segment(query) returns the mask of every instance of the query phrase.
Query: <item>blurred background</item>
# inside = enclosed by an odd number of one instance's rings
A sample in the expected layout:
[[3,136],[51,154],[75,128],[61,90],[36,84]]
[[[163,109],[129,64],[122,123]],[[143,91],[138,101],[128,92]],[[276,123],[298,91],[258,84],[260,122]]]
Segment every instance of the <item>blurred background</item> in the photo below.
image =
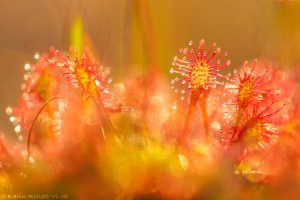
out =
[[51,46],[64,51],[68,51],[70,43],[70,32],[74,19],[79,16],[82,20],[85,41],[102,64],[111,68],[113,81],[118,82],[133,73],[142,75],[152,69],[168,76],[170,66],[174,55],[178,54],[178,50],[186,46],[191,39],[196,42],[203,38],[209,43],[216,42],[223,50],[228,52],[232,68],[241,65],[245,59],[250,60],[257,57],[263,57],[273,59],[288,67],[293,67],[298,63],[300,52],[300,6],[299,1],[253,0],[158,0],[72,0],[50,0],[46,1],[34,0],[21,1],[17,0],[0,0],[0,7],[0,109],[0,130],[11,133],[11,126],[5,113],[5,108],[9,105],[15,105],[17,101],[23,76],[25,63],[34,62],[33,57],[35,52],[45,53]]

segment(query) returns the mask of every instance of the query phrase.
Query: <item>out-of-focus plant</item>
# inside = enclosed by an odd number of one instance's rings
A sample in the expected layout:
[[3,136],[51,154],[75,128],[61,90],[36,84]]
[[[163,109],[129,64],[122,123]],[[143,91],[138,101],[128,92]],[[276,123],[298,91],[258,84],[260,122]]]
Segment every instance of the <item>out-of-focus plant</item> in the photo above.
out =
[[[66,192],[79,199],[87,199],[86,194],[93,194],[93,198],[104,199],[156,198],[166,199],[221,198],[217,191],[223,191],[228,199],[240,199],[254,184],[261,184],[269,188],[276,187],[282,188],[283,171],[295,165],[296,172],[300,170],[298,164],[299,158],[298,154],[299,138],[297,134],[299,123],[299,113],[297,107],[299,100],[297,95],[293,96],[297,84],[293,75],[281,70],[273,63],[262,59],[246,62],[231,74],[223,74],[218,70],[229,65],[229,61],[222,62],[221,50],[214,44],[206,52],[204,40],[200,40],[198,49],[190,42],[191,49],[182,49],[183,58],[175,58],[170,72],[179,76],[172,80],[171,88],[175,91],[175,95],[170,92],[163,76],[154,72],[141,76],[131,76],[120,83],[112,84],[108,69],[102,66],[86,47],[79,51],[73,48],[69,54],[51,48],[46,54],[36,54],[37,63],[33,64],[26,64],[21,96],[18,105],[14,107],[8,107],[6,111],[15,128],[19,141],[14,143],[5,139],[1,140],[1,167],[0,182],[4,191],[35,192],[42,190],[48,192]],[[263,190],[270,196],[275,195],[275,190]],[[180,94],[181,101],[177,101],[176,93]],[[251,193],[248,197],[255,197],[256,193]]]

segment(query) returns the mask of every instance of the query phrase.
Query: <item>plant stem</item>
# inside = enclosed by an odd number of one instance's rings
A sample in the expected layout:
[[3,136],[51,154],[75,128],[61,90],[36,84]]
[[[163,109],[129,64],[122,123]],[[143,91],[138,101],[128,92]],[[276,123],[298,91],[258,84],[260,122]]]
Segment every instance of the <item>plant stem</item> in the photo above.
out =
[[205,137],[205,142],[208,143],[209,143],[209,124],[208,119],[206,102],[207,98],[207,95],[202,95],[200,98],[199,102],[200,104],[200,108],[202,116],[202,122],[204,127]]
[[34,126],[39,116],[48,104],[54,100],[59,99],[64,99],[61,97],[53,97],[49,99],[48,99],[40,109],[37,114],[33,120],[33,121],[29,130],[27,140],[27,151],[28,155],[27,157],[27,161],[28,163],[31,153],[30,145],[31,143],[31,137],[33,129]]
[[199,98],[201,91],[202,90],[193,90],[191,94],[191,100],[189,106],[188,112],[186,116],[182,133],[179,138],[179,144],[183,145],[185,144],[188,132],[191,119],[192,115],[194,112],[196,105],[197,102]]
[[[111,132],[117,133],[118,132],[116,127],[110,118],[106,110],[105,109],[104,104],[99,94],[95,97],[97,98],[92,97],[93,101],[94,100],[98,114],[101,120],[102,127],[106,129]],[[103,135],[105,131],[106,130],[102,130]],[[105,138],[105,135],[104,136]]]
[[195,109],[195,105],[191,104],[189,106],[188,112],[185,119],[183,131],[179,138],[179,142],[180,144],[184,144],[186,140],[187,136],[190,123],[192,115]]
[[243,106],[242,108],[240,108],[238,109],[238,113],[234,128],[233,127],[234,131],[233,129],[233,134],[231,138],[231,140],[234,139],[235,135],[236,136],[240,123],[242,116],[242,114],[244,110]]

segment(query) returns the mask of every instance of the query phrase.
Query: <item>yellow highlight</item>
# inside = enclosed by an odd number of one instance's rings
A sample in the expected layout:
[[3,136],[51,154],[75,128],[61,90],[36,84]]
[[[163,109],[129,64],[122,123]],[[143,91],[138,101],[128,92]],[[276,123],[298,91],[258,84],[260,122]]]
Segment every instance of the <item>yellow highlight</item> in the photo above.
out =
[[209,67],[207,63],[205,62],[198,62],[193,68],[191,75],[191,81],[192,89],[197,89],[202,88],[208,83],[209,79]]
[[253,91],[253,82],[252,84],[251,80],[248,80],[241,84],[241,85],[239,89],[238,96],[238,101],[239,105],[243,105],[249,98]]
[[7,174],[2,172],[0,175],[0,192],[10,191],[12,188],[12,184],[10,179],[8,175]]
[[260,136],[262,135],[263,131],[263,124],[261,122],[257,122],[255,123],[247,129],[246,133],[243,139],[245,142],[250,143],[248,142],[252,143],[253,141],[253,143],[257,141]]
[[76,17],[73,22],[71,29],[70,40],[70,46],[73,48],[78,50],[78,55],[75,55],[75,52],[70,52],[72,53],[71,58],[75,58],[73,57],[78,56],[78,58],[80,58],[82,54],[83,42],[83,30],[82,21],[81,17]]
[[156,141],[146,136],[138,136],[139,140],[128,140],[122,141],[122,145],[111,137],[107,140],[107,150],[105,153],[105,161],[102,165],[102,171],[105,171],[105,175],[108,181],[114,181],[120,186],[126,189],[132,188],[146,190],[154,186],[146,183],[152,183],[160,180],[160,176],[153,176],[153,173],[157,171],[159,173],[161,169],[166,169],[161,172],[166,175],[171,175],[175,177],[184,177],[186,173],[185,171],[188,166],[187,159],[183,154],[179,154],[175,147],[165,147]]
[[39,78],[37,81],[36,87],[35,89],[42,101],[45,102],[49,99],[50,99],[53,91],[53,89],[55,86],[56,82],[54,78],[52,78],[51,74],[47,68],[45,69],[44,69]]
[[97,94],[97,89],[95,82],[91,79],[89,75],[83,68],[77,67],[75,69],[75,73],[79,84],[81,85],[85,92],[86,92],[93,96]]

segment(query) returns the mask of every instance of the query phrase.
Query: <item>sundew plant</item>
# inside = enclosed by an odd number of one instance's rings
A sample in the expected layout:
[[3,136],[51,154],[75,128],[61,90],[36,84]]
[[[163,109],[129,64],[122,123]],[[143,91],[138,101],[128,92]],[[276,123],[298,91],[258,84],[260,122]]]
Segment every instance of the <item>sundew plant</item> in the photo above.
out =
[[[24,72],[18,99],[6,106],[6,118],[12,125],[6,127],[8,131],[1,131],[0,144],[0,198],[9,199],[191,199],[297,199],[300,191],[300,123],[299,67],[300,56],[297,57],[299,38],[293,38],[293,33],[300,33],[300,26],[293,17],[288,23],[287,10],[300,17],[295,10],[300,12],[298,1],[271,1],[282,12],[278,19],[290,40],[285,43],[278,41],[268,47],[273,50],[280,49],[280,53],[243,56],[234,51],[235,44],[229,46],[221,37],[228,37],[231,42],[236,39],[234,35],[225,34],[221,31],[210,36],[197,31],[184,35],[186,47],[178,45],[181,41],[167,47],[167,40],[160,41],[163,46],[157,45],[158,36],[161,30],[157,30],[150,3],[146,1],[130,1],[126,8],[133,12],[132,38],[119,50],[127,60],[116,67],[109,63],[108,55],[119,53],[111,50],[111,46],[93,42],[91,35],[101,33],[83,29],[87,23],[84,15],[72,16],[67,45],[50,46],[37,53],[20,67]],[[169,49],[173,56],[167,56],[168,62],[164,69],[160,64]],[[141,52],[135,45],[141,42],[146,50]],[[104,49],[102,53],[96,47]],[[289,55],[294,59],[286,59]],[[193,18],[195,25],[197,18]]]

